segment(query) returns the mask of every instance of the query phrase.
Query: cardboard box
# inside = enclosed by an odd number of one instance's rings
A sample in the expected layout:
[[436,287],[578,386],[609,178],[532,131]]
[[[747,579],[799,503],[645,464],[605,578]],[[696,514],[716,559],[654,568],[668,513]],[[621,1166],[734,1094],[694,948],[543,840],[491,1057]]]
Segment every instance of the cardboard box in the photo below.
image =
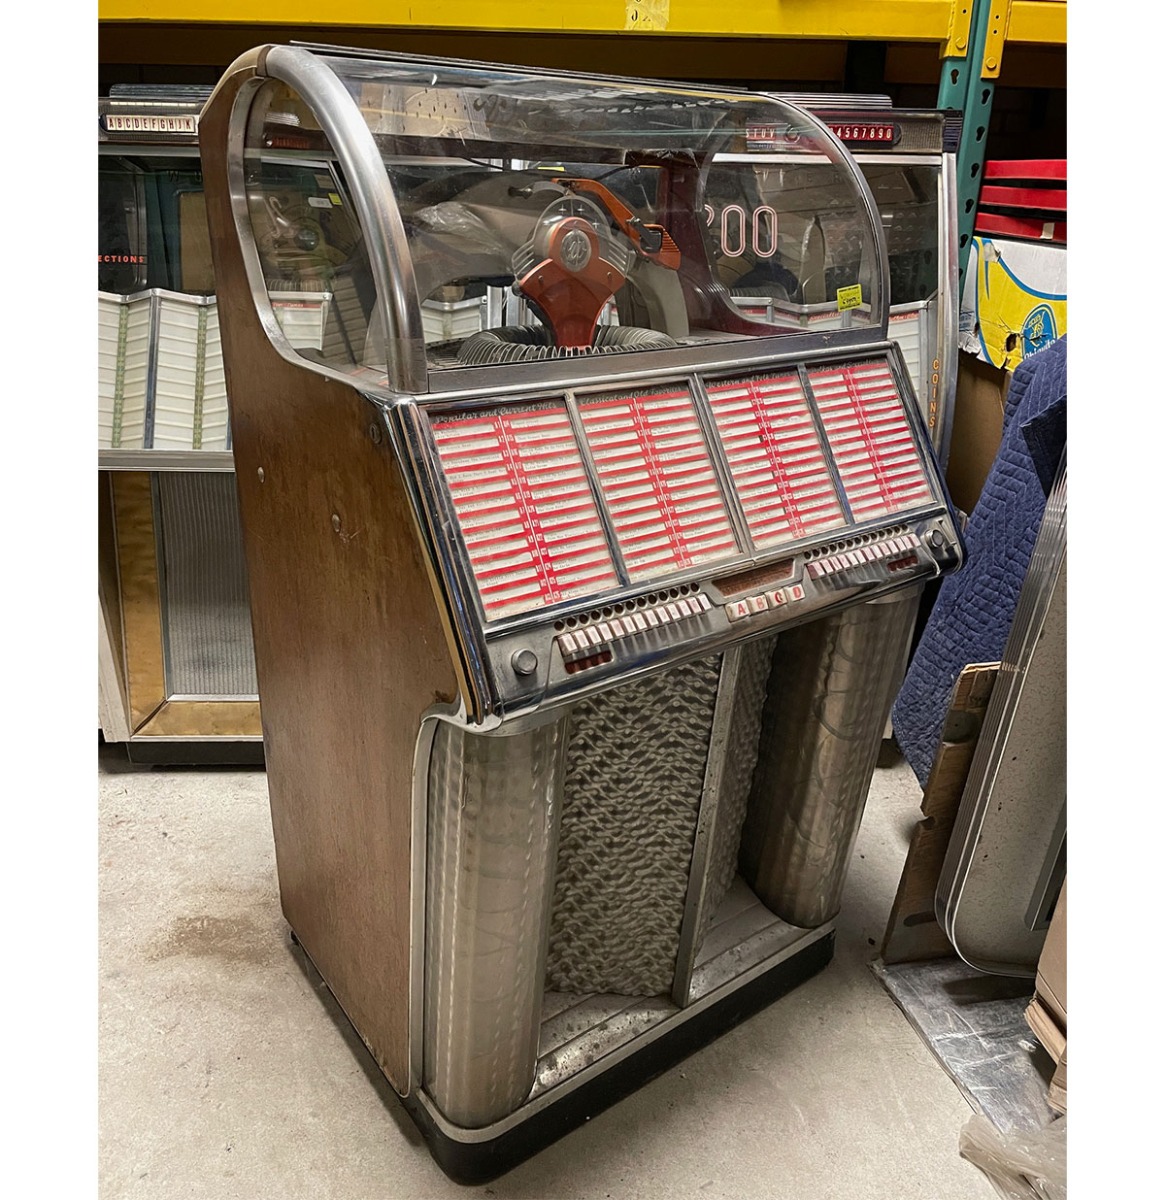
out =
[[1026,1021],[1056,1064],[1048,1094],[1048,1103],[1059,1112],[1067,1112],[1066,1073],[1067,1025],[1067,950],[1066,927],[1066,881],[1061,890],[1037,968],[1035,994],[1025,1013]]
[[1036,993],[1066,1031],[1067,1027],[1067,950],[1066,927],[1066,881],[1061,889],[1038,965],[1036,984]]
[[946,479],[952,501],[963,512],[970,513],[976,504],[995,460],[1002,438],[1004,410],[1010,375],[970,354],[960,351],[958,358],[958,371],[955,406]]
[[1066,1049],[1067,1037],[1064,1029],[1042,999],[1037,995],[1030,1002],[1025,1012],[1025,1020],[1051,1058],[1057,1062]]
[[956,954],[938,920],[935,908],[935,895],[977,745],[978,735],[998,676],[999,664],[968,664],[959,675],[949,705],[941,739],[921,802],[922,817],[913,832],[882,945],[881,958],[886,965],[949,958]]
[[972,245],[961,304],[959,347],[995,367],[1010,371],[1027,356],[1056,340],[1067,331],[1067,251],[1065,246],[975,236]]
[[1066,1051],[1066,1044],[1058,1061],[1048,1091],[1048,1103],[1052,1108],[1061,1113],[1066,1113],[1067,1109]]
[[200,192],[183,192],[178,195],[181,276],[179,291],[199,294],[209,294],[215,291],[213,268],[204,194]]

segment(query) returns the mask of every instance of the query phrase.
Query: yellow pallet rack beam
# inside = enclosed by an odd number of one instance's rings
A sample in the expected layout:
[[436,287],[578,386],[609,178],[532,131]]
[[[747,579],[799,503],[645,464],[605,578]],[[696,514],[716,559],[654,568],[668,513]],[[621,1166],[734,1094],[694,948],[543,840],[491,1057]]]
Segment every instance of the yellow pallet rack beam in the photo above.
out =
[[[770,0],[731,9],[716,0],[598,0],[574,6],[555,0],[429,0],[422,6],[391,0],[337,0],[327,7],[310,0],[99,0],[99,55],[105,63],[224,64],[252,45],[292,38],[424,54],[446,55],[623,74],[702,79],[724,78],[840,81],[846,72],[847,48],[854,43],[881,43],[889,48],[888,74],[901,83],[932,83],[941,60],[962,54],[973,0]],[[1029,85],[1062,86],[1063,64],[1045,57],[1066,44],[1066,0],[1004,0],[1011,75]]]
[[[785,39],[872,39],[897,42],[946,41],[952,18],[953,0],[770,0],[764,4],[728,8],[717,0],[596,0],[576,6],[550,0],[429,0],[422,6],[394,0],[340,0],[323,7],[313,0],[130,0],[99,0],[99,21],[241,24],[310,28],[314,26],[447,30],[487,30],[559,34],[662,33],[683,36],[780,38]],[[1028,0],[1027,8],[1064,7],[1053,0]]]
[[1067,0],[1012,0],[1010,18],[1006,34],[1006,42],[1045,45],[1067,45]]

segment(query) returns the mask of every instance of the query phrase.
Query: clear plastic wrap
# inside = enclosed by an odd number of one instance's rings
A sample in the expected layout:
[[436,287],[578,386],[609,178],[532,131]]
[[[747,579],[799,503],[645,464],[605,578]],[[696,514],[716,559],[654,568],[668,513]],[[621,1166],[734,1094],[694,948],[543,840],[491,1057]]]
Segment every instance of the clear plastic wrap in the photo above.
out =
[[1037,1130],[1017,1129],[1009,1135],[1001,1134],[986,1116],[977,1113],[966,1122],[960,1135],[959,1154],[983,1171],[1001,1196],[1009,1200],[1067,1200],[1067,1117],[1058,1118]]

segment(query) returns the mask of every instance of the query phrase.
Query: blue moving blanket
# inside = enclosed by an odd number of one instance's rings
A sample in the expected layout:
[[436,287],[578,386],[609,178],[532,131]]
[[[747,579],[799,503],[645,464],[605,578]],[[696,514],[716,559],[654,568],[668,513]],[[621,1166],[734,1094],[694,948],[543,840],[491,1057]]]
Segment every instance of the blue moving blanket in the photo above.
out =
[[955,682],[966,664],[999,662],[1011,627],[1021,587],[1066,440],[1067,360],[1066,336],[1020,363],[1008,388],[1001,445],[965,532],[967,559],[962,570],[944,580],[892,710],[892,724],[897,741],[920,782],[925,786],[939,744]]

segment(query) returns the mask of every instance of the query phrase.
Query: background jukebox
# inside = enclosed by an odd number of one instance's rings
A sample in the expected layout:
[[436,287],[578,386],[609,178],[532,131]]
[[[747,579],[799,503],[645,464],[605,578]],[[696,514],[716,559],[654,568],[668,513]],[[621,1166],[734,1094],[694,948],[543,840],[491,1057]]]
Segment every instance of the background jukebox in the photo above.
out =
[[[304,47],[261,47],[234,64],[203,111],[200,134],[282,904],[291,928],[452,1176],[469,1181],[497,1173],[828,963],[842,881],[923,582],[960,564],[962,545],[900,347],[888,337],[887,253],[878,213],[853,159],[820,119],[787,101],[740,92]],[[298,295],[295,338],[274,311]]]

